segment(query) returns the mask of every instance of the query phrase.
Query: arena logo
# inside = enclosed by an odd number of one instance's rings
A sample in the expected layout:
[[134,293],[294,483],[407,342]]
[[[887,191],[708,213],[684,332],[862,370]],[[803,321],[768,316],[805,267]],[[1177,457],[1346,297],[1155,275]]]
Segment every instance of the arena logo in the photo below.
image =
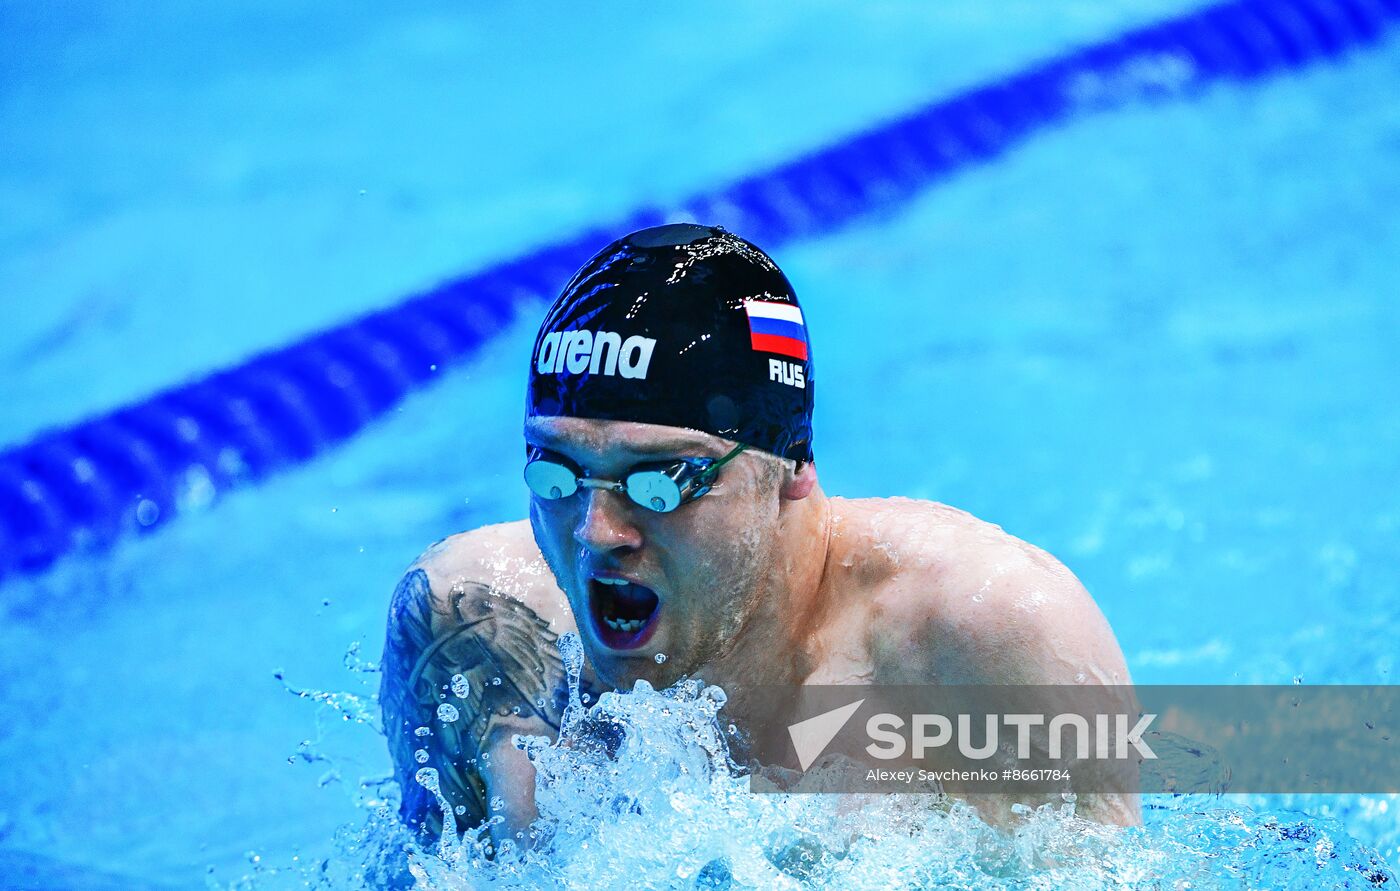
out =
[[623,340],[622,335],[609,331],[567,330],[562,332],[551,332],[542,339],[536,361],[538,373],[598,374],[645,380],[657,339],[634,335]]
[[[1078,714],[981,714],[980,742],[974,743],[973,715],[914,714],[906,718],[883,711],[870,717],[864,725],[869,744],[863,748],[868,756],[882,760],[894,760],[909,756],[921,760],[932,750],[952,744],[963,758],[980,761],[993,757],[1000,749],[1000,727],[1014,728],[1016,758],[1024,760],[1032,758],[1031,731],[1033,727],[1047,727],[1049,757],[1052,761],[1070,757],[1084,760],[1092,757],[1097,760],[1127,760],[1132,748],[1142,760],[1157,759],[1157,755],[1142,738],[1157,715],[1144,713],[1130,729],[1128,714],[1097,714],[1090,717]],[[863,703],[864,698],[787,727],[802,770],[806,771],[822,754]]]

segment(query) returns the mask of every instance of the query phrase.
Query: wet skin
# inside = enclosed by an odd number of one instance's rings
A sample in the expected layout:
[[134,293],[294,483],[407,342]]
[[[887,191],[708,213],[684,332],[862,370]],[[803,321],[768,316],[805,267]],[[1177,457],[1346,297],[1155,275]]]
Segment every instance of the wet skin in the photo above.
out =
[[[461,533],[435,545],[414,564],[395,597],[384,661],[385,726],[405,793],[404,819],[437,829],[436,804],[413,789],[415,727],[429,722],[437,688],[455,673],[507,680],[464,717],[462,738],[427,741],[450,803],[464,805],[463,824],[479,823],[492,796],[501,798],[496,837],[513,836],[534,818],[533,767],[510,742],[513,733],[556,735],[564,682],[553,640],[566,631],[579,631],[586,653],[585,682],[593,689],[629,689],[638,678],[661,688],[688,674],[726,688],[731,720],[746,722],[745,691],[762,684],[1129,684],[1124,658],[1105,618],[1072,573],[1047,553],[946,504],[909,499],[844,499],[824,495],[813,464],[799,466],[749,450],[722,468],[712,492],[667,514],[652,512],[614,491],[587,488],[557,501],[531,498],[529,519]],[[536,417],[525,428],[527,442],[566,457],[591,477],[619,481],[638,463],[682,457],[722,457],[734,444],[700,432],[637,423]],[[1081,797],[1079,813],[1108,823],[1137,823],[1137,803],[1131,796]],[[976,802],[991,818],[1006,803]]]

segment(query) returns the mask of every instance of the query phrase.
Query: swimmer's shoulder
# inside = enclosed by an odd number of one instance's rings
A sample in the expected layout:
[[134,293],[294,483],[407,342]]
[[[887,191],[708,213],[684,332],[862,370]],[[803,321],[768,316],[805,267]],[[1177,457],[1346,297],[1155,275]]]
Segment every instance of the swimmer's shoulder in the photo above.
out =
[[968,512],[937,502],[905,498],[862,499],[852,506],[861,516],[868,539],[882,545],[888,579],[876,589],[872,604],[871,626],[877,664],[883,660],[895,671],[918,664],[939,677],[905,678],[908,682],[981,683],[1129,683],[1127,669],[1113,633],[1094,600],[1073,573],[1051,554]]
[[838,565],[850,571],[851,581],[862,587],[884,587],[883,583],[911,577],[936,581],[940,579],[971,549],[982,551],[1013,539],[998,527],[980,520],[969,513],[938,502],[904,497],[887,497],[854,499],[831,497],[833,531],[831,543]]
[[[846,508],[859,517],[869,539],[882,541],[887,552],[876,558],[886,581],[872,590],[865,633],[874,684],[1073,685],[1127,685],[1132,683],[1118,641],[1093,599],[1070,570],[1050,554],[965,511],[934,502],[901,498],[869,499]],[[1078,814],[1098,821],[1132,826],[1141,822],[1137,801],[1132,795],[1086,794],[1080,797]],[[1005,801],[977,803],[995,814]]]
[[520,601],[557,630],[573,629],[573,621],[566,602],[536,544],[528,520],[520,520],[485,526],[451,535],[429,546],[408,569],[409,576],[421,571],[426,588],[431,592],[434,611],[440,615],[451,613],[448,604],[453,592],[467,585],[484,586],[494,594]]

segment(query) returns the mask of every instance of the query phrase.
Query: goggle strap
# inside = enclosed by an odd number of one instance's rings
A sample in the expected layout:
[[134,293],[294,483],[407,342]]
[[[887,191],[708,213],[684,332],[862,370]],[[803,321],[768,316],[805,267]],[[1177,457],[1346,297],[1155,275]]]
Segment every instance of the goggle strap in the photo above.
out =
[[747,444],[740,443],[732,450],[727,454],[705,468],[696,478],[698,480],[705,480],[712,479],[723,465],[727,463],[747,449]]

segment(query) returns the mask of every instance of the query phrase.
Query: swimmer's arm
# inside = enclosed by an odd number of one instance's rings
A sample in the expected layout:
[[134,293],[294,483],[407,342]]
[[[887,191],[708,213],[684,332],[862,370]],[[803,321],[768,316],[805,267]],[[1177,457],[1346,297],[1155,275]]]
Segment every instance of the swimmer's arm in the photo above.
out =
[[[1131,681],[1120,647],[1106,619],[1077,578],[1054,557],[1014,538],[1008,545],[966,555],[970,557],[913,598],[906,614],[898,618],[912,632],[903,638],[905,646],[889,652],[877,664],[876,675],[885,682],[972,685],[1131,685]],[[1136,794],[1080,795],[1077,814],[1104,823],[1135,826],[1142,821]],[[1008,796],[983,796],[989,801],[973,801],[983,811],[1010,811]],[[937,597],[928,596],[929,589],[943,592]]]
[[[411,568],[399,583],[391,605],[382,669],[380,700],[386,737],[402,795],[400,816],[409,826],[440,835],[443,823],[443,804],[415,778],[423,767],[437,772],[439,789],[459,831],[475,827],[491,817],[503,818],[490,828],[497,841],[526,829],[535,817],[533,765],[511,742],[515,734],[555,736],[562,705],[563,674],[553,634],[544,621],[517,599],[500,594],[484,584],[459,579],[451,583],[420,563]],[[437,713],[443,703],[458,709],[457,721],[442,721]],[[459,675],[466,680],[466,697],[453,691],[453,679]]]

